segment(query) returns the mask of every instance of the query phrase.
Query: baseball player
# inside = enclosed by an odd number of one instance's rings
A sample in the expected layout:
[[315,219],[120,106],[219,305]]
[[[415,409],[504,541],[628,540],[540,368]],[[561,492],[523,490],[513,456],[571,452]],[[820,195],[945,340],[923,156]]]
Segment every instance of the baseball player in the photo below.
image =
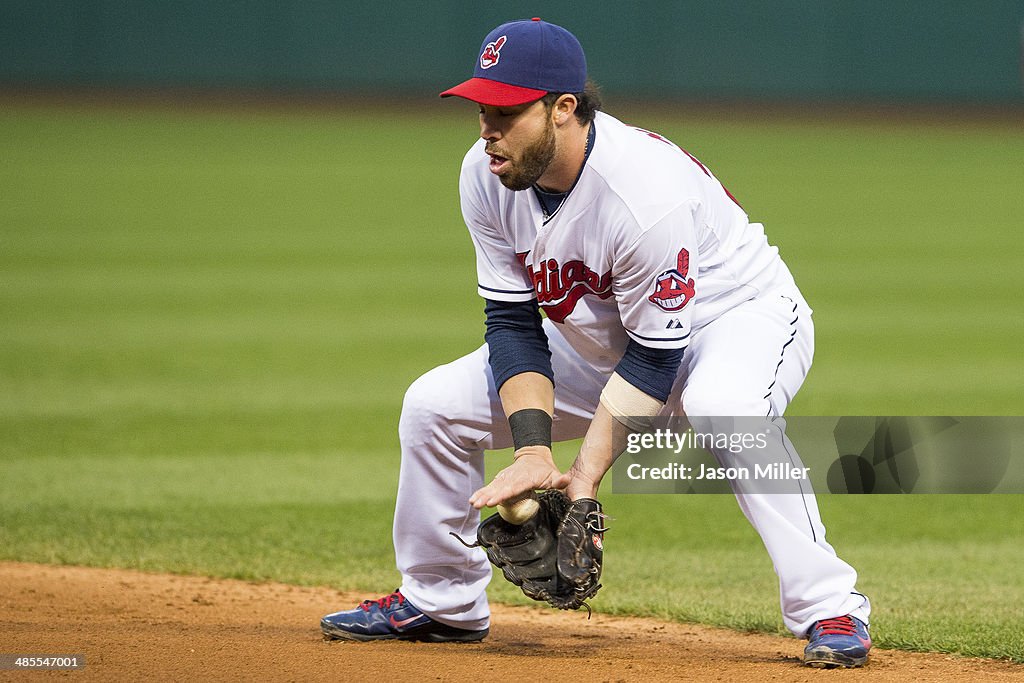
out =
[[[577,39],[566,29],[534,18],[502,24],[485,37],[472,78],[442,93],[477,103],[481,136],[464,157],[460,179],[461,209],[476,251],[479,294],[486,300],[485,346],[416,380],[405,395],[399,427],[402,457],[394,523],[394,543],[403,585],[392,594],[322,618],[322,630],[329,638],[476,641],[486,637],[490,625],[486,588],[492,572],[482,552],[464,549],[448,533],[473,536],[481,508],[505,502],[533,489],[563,488],[571,500],[595,496],[602,478],[624,446],[618,423],[632,429],[653,416],[780,416],[804,380],[814,354],[811,311],[775,247],[704,164],[663,137],[625,124],[605,113],[587,78],[585,55]],[[797,494],[736,493],[739,505],[762,539],[778,574],[784,623],[796,636],[810,639],[803,660],[814,666],[858,666],[867,661],[869,600],[855,588],[857,573],[829,546],[813,492]],[[569,471],[563,474],[552,461],[550,443],[583,437],[582,447]],[[484,451],[514,447],[514,461],[485,486]],[[722,465],[741,462],[745,454],[711,449]],[[781,447],[792,449],[781,430],[774,437]]]

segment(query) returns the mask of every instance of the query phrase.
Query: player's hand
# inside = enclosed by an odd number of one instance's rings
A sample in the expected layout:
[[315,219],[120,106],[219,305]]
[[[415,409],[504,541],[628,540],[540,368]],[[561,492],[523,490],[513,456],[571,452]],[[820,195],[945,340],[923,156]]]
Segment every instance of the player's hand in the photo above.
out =
[[589,498],[596,499],[600,482],[599,478],[596,482],[594,478],[584,471],[578,465],[579,461],[577,460],[567,473],[570,479],[565,490],[566,495],[572,500],[577,500],[583,498]]
[[469,501],[477,509],[498,504],[517,497],[524,493],[538,489],[561,489],[568,485],[570,477],[560,471],[553,461],[550,448],[542,446],[526,446],[515,452],[515,462],[498,473],[491,483],[474,492]]

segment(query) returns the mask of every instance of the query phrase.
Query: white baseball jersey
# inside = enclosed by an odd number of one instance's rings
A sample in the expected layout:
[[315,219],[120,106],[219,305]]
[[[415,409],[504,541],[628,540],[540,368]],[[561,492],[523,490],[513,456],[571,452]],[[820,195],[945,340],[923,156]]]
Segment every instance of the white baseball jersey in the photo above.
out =
[[595,121],[596,141],[577,183],[556,211],[546,218],[534,191],[510,191],[489,171],[484,139],[477,142],[465,156],[460,177],[461,208],[476,249],[479,294],[485,298],[510,302],[536,300],[549,319],[561,325],[561,332],[574,349],[597,370],[611,371],[623,355],[629,337],[649,348],[678,348],[686,346],[691,332],[759,293],[793,281],[776,248],[768,244],[761,224],[749,222],[746,213],[699,160],[659,135],[626,125],[601,111]]

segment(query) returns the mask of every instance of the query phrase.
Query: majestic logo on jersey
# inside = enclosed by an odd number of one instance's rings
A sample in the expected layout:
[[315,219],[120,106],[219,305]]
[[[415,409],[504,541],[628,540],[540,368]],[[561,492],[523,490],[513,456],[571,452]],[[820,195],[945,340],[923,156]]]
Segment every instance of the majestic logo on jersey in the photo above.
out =
[[603,300],[613,296],[611,272],[599,275],[580,260],[571,260],[560,266],[555,258],[541,260],[538,269],[525,263],[529,251],[516,254],[520,261],[526,269],[536,292],[539,306],[543,309],[548,318],[557,323],[562,323],[573,311],[578,301],[584,296],[592,294]]
[[654,292],[649,296],[648,300],[666,311],[677,311],[685,307],[695,294],[694,279],[687,277],[689,266],[689,252],[684,248],[678,254],[676,268],[664,272],[656,278]]
[[487,69],[497,64],[500,58],[500,51],[507,40],[507,37],[503,35],[493,42],[488,43],[485,47],[480,57],[480,64],[482,69]]

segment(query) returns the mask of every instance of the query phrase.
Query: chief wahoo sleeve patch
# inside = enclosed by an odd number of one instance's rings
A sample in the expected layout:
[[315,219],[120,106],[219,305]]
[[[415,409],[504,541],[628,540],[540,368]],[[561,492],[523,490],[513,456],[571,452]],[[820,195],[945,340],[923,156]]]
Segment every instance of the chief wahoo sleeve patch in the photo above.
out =
[[648,297],[649,301],[666,311],[678,311],[685,307],[695,294],[695,287],[694,278],[687,278],[689,267],[689,253],[684,247],[678,254],[676,268],[661,273],[655,280],[653,293]]

